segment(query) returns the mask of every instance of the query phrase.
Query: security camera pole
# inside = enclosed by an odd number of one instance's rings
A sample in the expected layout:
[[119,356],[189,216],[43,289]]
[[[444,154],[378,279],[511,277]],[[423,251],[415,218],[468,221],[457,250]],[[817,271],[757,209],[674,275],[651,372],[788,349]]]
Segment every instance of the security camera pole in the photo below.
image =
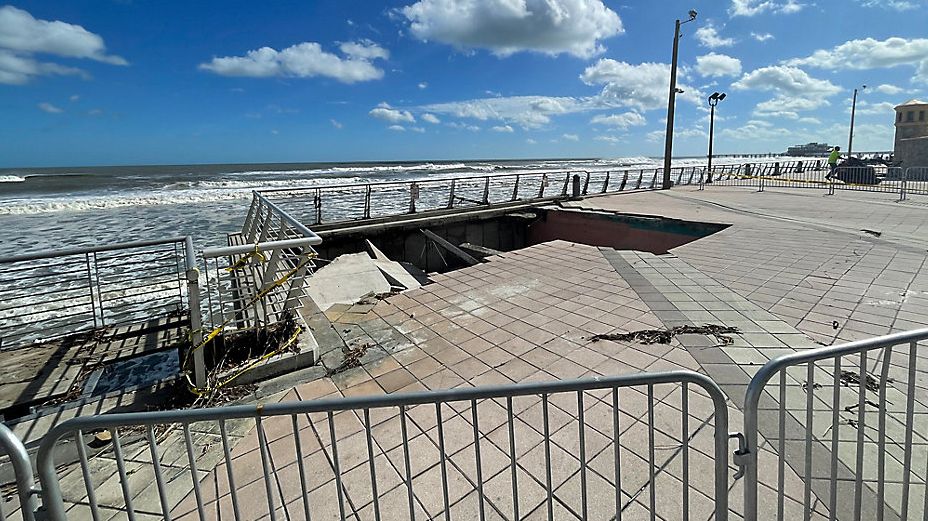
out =
[[673,132],[674,119],[675,97],[678,91],[676,84],[678,53],[678,46],[680,35],[680,25],[696,20],[697,12],[694,10],[689,10],[689,19],[683,22],[678,19],[675,22],[675,30],[672,57],[668,107],[667,116],[667,127],[665,137],[664,170],[662,189],[667,189],[671,188],[671,176],[670,172],[671,164]]

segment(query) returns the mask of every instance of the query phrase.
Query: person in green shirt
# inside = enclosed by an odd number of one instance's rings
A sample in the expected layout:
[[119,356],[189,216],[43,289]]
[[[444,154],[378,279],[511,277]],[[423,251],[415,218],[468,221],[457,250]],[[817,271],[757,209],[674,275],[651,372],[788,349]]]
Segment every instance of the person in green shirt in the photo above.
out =
[[840,156],[840,147],[836,146],[832,151],[829,156],[828,160],[829,168],[829,172],[825,178],[829,180],[834,177],[834,173],[837,167]]

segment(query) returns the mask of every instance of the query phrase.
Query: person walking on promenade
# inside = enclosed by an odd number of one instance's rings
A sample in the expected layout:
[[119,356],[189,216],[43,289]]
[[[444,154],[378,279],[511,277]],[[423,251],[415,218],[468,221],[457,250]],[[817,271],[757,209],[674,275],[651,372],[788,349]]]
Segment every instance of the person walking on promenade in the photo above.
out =
[[829,172],[825,178],[829,180],[836,176],[834,174],[837,167],[840,156],[840,146],[835,146],[829,156],[828,160],[829,168]]

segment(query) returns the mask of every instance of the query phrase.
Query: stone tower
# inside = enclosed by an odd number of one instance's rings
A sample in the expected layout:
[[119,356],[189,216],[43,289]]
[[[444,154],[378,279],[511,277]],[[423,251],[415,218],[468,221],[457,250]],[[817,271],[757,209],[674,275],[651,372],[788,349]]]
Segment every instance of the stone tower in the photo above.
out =
[[904,168],[911,167],[928,167],[928,103],[913,99],[895,107],[896,114],[895,129],[894,161]]

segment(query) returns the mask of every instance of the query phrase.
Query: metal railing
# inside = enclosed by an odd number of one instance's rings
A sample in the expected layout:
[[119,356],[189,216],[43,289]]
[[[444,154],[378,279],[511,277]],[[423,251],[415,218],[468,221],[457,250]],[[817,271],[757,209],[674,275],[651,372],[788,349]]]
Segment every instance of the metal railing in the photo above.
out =
[[[648,168],[589,172],[585,171],[567,171],[462,177],[428,178],[400,181],[357,184],[344,184],[294,189],[262,190],[254,200],[243,232],[250,241],[254,239],[256,224],[261,223],[262,207],[271,200],[291,215],[312,226],[362,220],[368,220],[400,215],[466,208],[489,207],[524,202],[540,202],[580,196],[644,189],[654,189],[660,186],[662,168]],[[698,171],[703,167],[674,167],[671,178],[678,184],[699,183]]]
[[878,165],[847,167],[839,166],[832,172],[826,162],[818,160],[813,161],[796,161],[759,164],[727,165],[713,168],[712,185],[719,186],[736,186],[753,187],[761,191],[767,188],[802,188],[827,190],[829,194],[834,194],[836,190],[878,192],[899,194],[899,200],[905,200],[909,194],[928,195],[928,167],[893,167]]
[[207,310],[206,317],[210,329],[225,326],[225,332],[266,327],[280,321],[284,315],[296,307],[304,296],[303,287],[314,266],[315,251],[312,247],[321,243],[321,238],[260,193],[254,191],[252,203],[241,234],[230,236],[230,246],[203,250],[203,256],[206,266]]
[[16,512],[20,512],[20,518],[24,521],[34,521],[37,504],[36,497],[38,490],[35,486],[33,467],[25,446],[6,425],[0,423],[0,458],[9,460],[15,477],[16,492],[15,497],[11,497],[9,507],[4,497],[0,494],[0,521],[4,521]]
[[[588,379],[282,403],[266,405],[78,417],[55,426],[42,440],[37,459],[45,515],[52,521],[65,521],[65,500],[61,486],[62,474],[70,471],[69,500],[88,504],[94,519],[104,519],[101,510],[114,506],[132,518],[144,514],[166,519],[191,517],[203,520],[220,515],[236,519],[380,519],[473,518],[521,519],[533,515],[559,520],[570,511],[580,519],[621,517],[630,504],[670,518],[689,519],[691,507],[699,518],[713,511],[716,521],[728,519],[728,408],[720,388],[705,376],[685,371]],[[99,430],[110,431],[113,467],[105,499],[89,473],[83,436]],[[218,464],[211,479],[203,479],[191,431],[194,425],[216,438]],[[257,429],[256,444],[232,447],[229,431],[238,419]],[[72,468],[60,467],[55,455],[65,440],[77,443],[79,460]],[[184,452],[158,442],[173,431]],[[682,484],[669,474],[670,467],[682,472]],[[139,443],[131,446],[127,440],[134,435]]]
[[[921,518],[928,510],[912,490],[913,484],[923,492],[926,482],[924,461],[912,461],[915,454],[924,460],[928,439],[922,421],[928,411],[924,398],[916,398],[916,392],[924,392],[925,364],[923,355],[917,352],[918,343],[928,339],[928,328],[829,347],[810,349],[779,357],[766,363],[755,375],[747,390],[744,415],[746,443],[745,519],[757,519],[759,504],[776,506],[777,519],[795,518],[790,512],[803,512],[808,520],[817,497],[827,510],[830,519],[882,519],[896,516],[900,519]],[[794,468],[802,481],[802,491],[783,480],[786,465]],[[769,474],[759,487],[760,457],[762,453],[776,460],[762,462]],[[762,451],[761,435],[770,446]],[[777,478],[775,483],[771,477],[775,466]],[[773,390],[766,388],[776,378]]]
[[105,246],[63,249],[0,258],[0,349],[17,348],[67,335],[190,311],[187,291],[188,273],[197,267],[190,237],[176,237],[164,239],[121,243]]

